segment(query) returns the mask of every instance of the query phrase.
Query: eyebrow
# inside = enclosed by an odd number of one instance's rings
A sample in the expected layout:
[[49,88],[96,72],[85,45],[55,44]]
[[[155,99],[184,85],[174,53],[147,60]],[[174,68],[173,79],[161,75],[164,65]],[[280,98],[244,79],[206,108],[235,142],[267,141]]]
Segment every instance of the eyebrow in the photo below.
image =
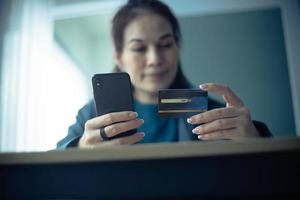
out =
[[173,34],[169,33],[167,34],[166,34],[160,37],[160,40],[162,40],[169,37],[174,37]]
[[[163,35],[158,39],[161,40],[165,39],[169,37],[173,37],[173,34],[169,33],[168,33],[164,35]],[[143,42],[143,40],[141,39],[134,38],[130,40],[129,39],[128,43],[135,42]]]

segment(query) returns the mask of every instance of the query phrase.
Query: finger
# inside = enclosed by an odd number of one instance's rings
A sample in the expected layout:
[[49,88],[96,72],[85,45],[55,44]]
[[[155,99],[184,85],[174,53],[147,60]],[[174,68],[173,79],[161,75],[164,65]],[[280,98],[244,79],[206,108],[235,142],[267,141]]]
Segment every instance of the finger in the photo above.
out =
[[110,145],[131,145],[136,143],[143,139],[145,135],[145,133],[141,132],[137,132],[139,133],[136,133],[132,135],[128,136],[115,139],[111,140],[107,142]]
[[138,115],[136,112],[128,111],[123,111],[121,112],[116,112],[107,114],[88,120],[85,125],[85,129],[99,129],[99,128],[107,126],[117,122],[126,121],[135,119]]
[[135,129],[141,126],[144,122],[144,120],[142,119],[133,119],[135,120],[125,121],[127,122],[122,122],[115,124],[107,126],[104,128],[105,132],[108,137],[112,137],[121,133],[123,133],[130,130]]
[[233,129],[229,129],[216,131],[208,134],[200,135],[199,134],[198,139],[205,140],[209,140],[226,139],[235,139],[233,138],[237,137],[238,133],[238,129],[234,128]]
[[234,117],[236,118],[226,118],[215,120],[209,123],[203,124],[193,129],[192,132],[196,134],[209,134],[209,133],[221,130],[237,128],[239,124],[240,118],[238,117]]
[[102,141],[102,139],[100,135],[99,129],[96,130],[90,131],[89,130],[88,134],[86,133],[85,132],[81,138],[80,138],[78,146],[81,147],[89,147],[89,146]]
[[119,145],[117,146],[123,145],[127,145],[134,144],[138,142],[145,137],[145,133],[141,132],[139,132],[134,134],[133,135],[120,138],[108,141],[103,142],[99,142],[95,144],[89,144],[84,146],[84,148],[92,149],[101,148],[109,147]]
[[223,98],[226,102],[228,106],[243,106],[243,102],[242,101],[228,86],[219,84],[211,83],[205,83],[207,84],[202,84],[201,83],[200,88],[207,91],[216,93],[222,96]]
[[[121,122],[117,124],[111,125],[104,128],[105,133],[107,136],[108,137],[112,137],[118,134],[137,128],[143,124],[144,122],[144,120],[140,119],[134,119],[136,120],[131,120],[127,122]],[[104,141],[103,140],[101,137],[100,130],[98,129],[92,129],[94,130],[89,130],[89,134],[87,135],[85,135],[85,141],[90,144],[94,144],[100,142]]]
[[225,118],[229,118],[236,117],[240,115],[240,112],[238,108],[234,107],[227,107],[225,108],[219,108],[204,112],[193,116],[187,119],[187,122],[191,124],[199,124],[206,123],[219,119]]

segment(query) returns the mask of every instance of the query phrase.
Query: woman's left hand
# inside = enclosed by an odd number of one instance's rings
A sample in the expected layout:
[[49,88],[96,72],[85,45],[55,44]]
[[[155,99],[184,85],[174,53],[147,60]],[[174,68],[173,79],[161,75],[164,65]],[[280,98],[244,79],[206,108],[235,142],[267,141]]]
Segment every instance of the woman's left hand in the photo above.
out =
[[210,83],[200,85],[201,89],[221,95],[226,102],[226,107],[222,108],[215,109],[199,114],[193,116],[186,121],[191,124],[201,124],[193,129],[193,133],[198,135],[198,138],[202,140],[223,139],[235,139],[243,137],[258,137],[259,134],[252,122],[250,113],[249,109],[245,107],[241,99],[227,86],[218,84]]

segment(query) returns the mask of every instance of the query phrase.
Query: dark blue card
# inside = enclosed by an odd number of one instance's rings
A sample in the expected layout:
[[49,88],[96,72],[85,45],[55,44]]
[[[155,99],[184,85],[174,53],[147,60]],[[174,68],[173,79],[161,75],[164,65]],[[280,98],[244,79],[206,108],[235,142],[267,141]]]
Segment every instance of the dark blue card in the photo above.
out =
[[206,91],[199,89],[166,89],[164,90],[159,90],[159,115],[162,117],[185,118],[207,111],[208,107],[208,98],[207,91]]

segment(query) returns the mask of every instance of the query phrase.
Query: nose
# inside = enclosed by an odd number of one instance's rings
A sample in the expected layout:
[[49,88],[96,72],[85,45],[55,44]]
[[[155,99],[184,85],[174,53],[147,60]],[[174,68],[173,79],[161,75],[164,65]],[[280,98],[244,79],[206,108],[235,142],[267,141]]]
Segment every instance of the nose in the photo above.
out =
[[153,48],[149,49],[149,50],[147,54],[147,66],[151,67],[155,67],[160,66],[162,58],[161,58],[162,56],[158,49],[156,48]]

